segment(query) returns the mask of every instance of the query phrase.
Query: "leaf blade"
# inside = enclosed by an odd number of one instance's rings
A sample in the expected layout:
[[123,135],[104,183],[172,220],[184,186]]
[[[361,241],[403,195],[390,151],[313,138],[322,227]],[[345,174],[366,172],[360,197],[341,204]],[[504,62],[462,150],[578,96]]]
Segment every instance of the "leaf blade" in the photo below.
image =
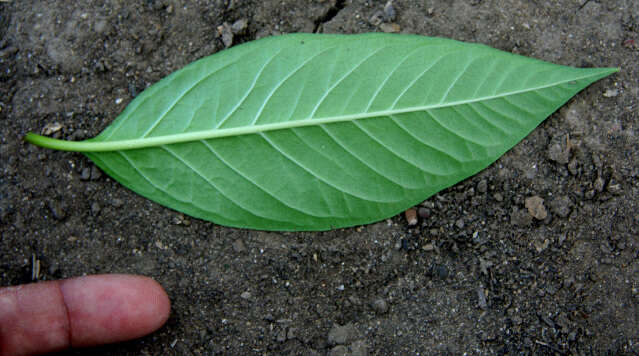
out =
[[578,91],[616,69],[580,69],[559,66],[494,50],[488,47],[434,38],[377,34],[356,36],[292,35],[249,43],[193,63],[152,86],[135,99],[110,127],[81,147],[87,156],[116,180],[142,195],[182,212],[224,225],[269,230],[320,230],[363,224],[389,217],[488,166]]

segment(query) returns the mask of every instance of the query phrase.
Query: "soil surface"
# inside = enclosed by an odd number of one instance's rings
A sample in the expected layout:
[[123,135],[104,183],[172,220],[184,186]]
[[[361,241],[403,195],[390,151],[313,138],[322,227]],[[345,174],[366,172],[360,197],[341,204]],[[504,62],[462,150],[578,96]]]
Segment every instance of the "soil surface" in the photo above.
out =
[[[164,286],[173,302],[170,321],[150,337],[115,345],[68,352],[80,355],[239,355],[264,354],[331,355],[478,354],[639,354],[639,1],[575,0],[546,1],[510,0],[446,0],[412,1],[317,0],[119,1],[45,1],[7,0],[0,2],[0,286],[100,273],[130,273],[151,276]],[[566,65],[620,67],[622,71],[582,91],[497,162],[479,174],[426,200],[419,208],[419,223],[410,227],[404,215],[371,225],[318,233],[275,233],[226,228],[185,216],[144,199],[111,180],[81,154],[46,150],[24,143],[23,136],[31,130],[74,141],[97,135],[146,87],[196,59],[256,38],[284,33],[312,31],[330,33],[397,31],[483,43],[500,49]]]

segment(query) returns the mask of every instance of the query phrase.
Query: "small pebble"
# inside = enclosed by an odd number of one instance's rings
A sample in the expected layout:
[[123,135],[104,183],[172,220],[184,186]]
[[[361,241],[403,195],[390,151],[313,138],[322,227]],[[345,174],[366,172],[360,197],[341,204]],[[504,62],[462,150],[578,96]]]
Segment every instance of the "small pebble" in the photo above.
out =
[[619,94],[619,90],[617,89],[607,89],[603,94],[603,96],[608,98],[611,97],[615,97]]
[[401,27],[398,24],[394,23],[382,23],[380,26],[380,28],[383,32],[388,33],[398,33],[401,31]]
[[422,207],[421,206],[418,210],[418,214],[420,218],[425,219],[430,217],[430,210],[426,208]]
[[385,20],[391,22],[395,20],[397,14],[392,2],[393,1],[388,1],[384,7],[384,12],[383,12]]
[[225,47],[226,48],[230,47],[233,43],[233,34],[231,26],[229,23],[226,22],[221,25],[217,27],[218,36],[221,37],[223,43]]
[[512,225],[518,226],[522,227],[530,225],[532,222],[532,216],[524,210],[523,209],[521,210],[516,207],[512,207],[512,211],[510,215],[510,220]]
[[231,30],[233,34],[238,34],[243,33],[246,29],[248,25],[248,21],[246,19],[242,18],[234,22],[231,26]]
[[331,349],[329,356],[347,356],[349,355],[349,351],[347,347],[342,345],[338,345]]
[[528,210],[529,214],[533,217],[538,220],[543,220],[547,217],[547,213],[546,209],[543,204],[544,199],[538,196],[533,196],[525,199],[525,206]]
[[569,163],[567,167],[571,175],[576,176],[578,173],[578,163],[576,159],[572,159]]
[[101,208],[99,204],[100,203],[94,202],[91,205],[91,213],[93,216],[97,216],[100,212]]
[[352,295],[348,297],[348,301],[354,305],[361,305],[362,303],[360,299],[356,296]]
[[247,291],[243,292],[240,296],[242,299],[249,300],[251,297],[251,293]]
[[433,271],[435,275],[441,279],[445,279],[449,276],[449,272],[447,267],[444,265],[437,265],[433,267]]
[[608,184],[607,188],[606,188],[608,192],[617,195],[619,195],[622,191],[621,185],[613,180],[611,180]]
[[282,343],[286,341],[286,331],[284,330],[282,330],[277,334],[276,339],[278,342]]
[[101,178],[102,176],[100,169],[96,166],[95,165],[91,167],[90,179],[93,180],[97,180]]
[[488,188],[488,185],[486,179],[482,180],[477,184],[477,191],[481,193],[486,193]]
[[296,337],[296,333],[297,329],[293,327],[292,327],[288,329],[287,334],[287,339],[290,340],[295,339]]
[[571,200],[566,196],[558,197],[551,201],[550,204],[551,211],[555,214],[563,218],[569,216],[573,204]]
[[405,211],[405,217],[407,222],[409,226],[413,226],[417,225],[418,221],[417,216],[417,211],[413,208],[411,208]]
[[90,179],[91,175],[91,169],[88,167],[84,167],[81,172],[80,177],[81,180],[86,181]]
[[603,178],[600,176],[595,180],[594,185],[594,189],[599,193],[603,191],[605,186],[605,182]]
[[384,14],[382,11],[378,11],[374,13],[369,20],[369,23],[374,26],[378,26],[382,24],[384,19]]
[[378,299],[376,299],[372,304],[372,308],[379,314],[383,314],[387,312],[388,310],[388,305],[386,301],[384,299],[380,298]]
[[10,46],[1,50],[0,51],[0,58],[5,59],[3,58],[8,58],[12,56],[18,52],[18,48],[13,46]]
[[241,239],[240,239],[233,241],[232,246],[233,250],[237,253],[240,253],[246,251],[246,249],[245,245]]
[[48,273],[49,275],[53,275],[57,273],[60,269],[58,264],[55,262],[51,262],[51,263],[48,268]]
[[549,247],[550,241],[547,239],[537,239],[533,241],[533,246],[534,244],[535,250],[539,253],[540,253],[547,249]]
[[116,208],[119,208],[123,206],[124,204],[123,200],[118,198],[116,198],[111,201],[111,205]]
[[434,209],[435,207],[435,206],[434,202],[427,200],[425,201],[423,201],[420,205],[423,207],[430,209]]
[[65,204],[54,200],[50,200],[48,205],[51,212],[53,216],[56,220],[63,220],[66,216],[65,208],[66,208]]
[[357,340],[350,345],[350,356],[365,356],[369,355],[368,346],[365,341],[361,340]]
[[462,229],[465,225],[463,219],[458,219],[455,224],[456,227],[460,229]]
[[547,153],[547,157],[552,161],[556,162],[560,164],[567,164],[570,159],[570,150],[566,148],[566,150],[560,143],[556,143],[551,145],[548,149]]
[[62,124],[55,122],[53,123],[49,123],[41,130],[42,135],[46,136],[50,136],[55,133],[59,132],[62,128]]
[[353,324],[350,323],[343,326],[337,324],[329,331],[328,338],[328,343],[331,345],[342,345],[347,344],[358,338],[358,332]]
[[478,301],[479,307],[484,310],[485,310],[488,308],[486,295],[484,289],[482,285],[480,283],[480,285],[477,289]]

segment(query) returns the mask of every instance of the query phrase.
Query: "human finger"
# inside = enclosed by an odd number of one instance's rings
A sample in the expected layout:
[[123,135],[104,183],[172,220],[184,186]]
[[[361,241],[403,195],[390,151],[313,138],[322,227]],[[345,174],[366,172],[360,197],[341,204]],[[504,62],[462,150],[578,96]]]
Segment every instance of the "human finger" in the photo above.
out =
[[147,277],[128,275],[95,275],[64,280],[25,285],[13,287],[0,288],[0,355],[29,355],[62,350],[69,347],[83,347],[129,340],[145,335],[158,329],[169,317],[170,303],[167,295],[158,283]]

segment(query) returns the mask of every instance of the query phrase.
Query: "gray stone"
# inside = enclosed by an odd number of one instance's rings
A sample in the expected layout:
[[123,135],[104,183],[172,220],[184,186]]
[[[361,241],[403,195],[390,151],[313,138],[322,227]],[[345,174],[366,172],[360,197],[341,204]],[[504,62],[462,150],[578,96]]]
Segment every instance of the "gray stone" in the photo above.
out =
[[486,180],[481,180],[477,185],[477,191],[481,193],[486,193],[488,188],[488,185]]
[[384,299],[380,298],[373,301],[372,306],[376,313],[383,314],[387,312],[389,308],[387,303]]
[[89,180],[91,176],[91,169],[88,167],[84,167],[86,168],[83,168],[80,175],[80,179],[84,181]]
[[525,211],[526,210],[521,210],[516,207],[513,207],[510,216],[510,220],[511,224],[517,226],[522,227],[530,225],[532,222],[532,216]]
[[350,356],[367,356],[369,355],[368,346],[365,341],[361,340],[357,340],[351,344],[349,348],[350,350]]
[[93,180],[97,180],[101,178],[102,176],[100,169],[96,166],[95,165],[91,167],[90,179]]
[[358,332],[353,324],[350,323],[343,326],[337,324],[329,331],[328,338],[328,343],[331,345],[342,345],[347,344],[358,338]]
[[48,205],[51,212],[55,220],[63,220],[66,216],[66,204],[59,202],[55,200],[51,200]]
[[248,21],[246,19],[242,18],[234,22],[231,26],[231,30],[233,34],[239,34],[243,33],[246,29],[248,25]]
[[384,13],[383,11],[384,20],[387,21],[391,22],[395,20],[397,15],[395,8],[393,5],[392,1],[388,1],[384,7]]
[[566,196],[558,197],[551,201],[550,206],[551,210],[554,214],[564,218],[570,215],[571,209],[573,205],[572,201]]
[[349,355],[349,351],[347,347],[342,345],[340,345],[335,347],[329,352],[329,355],[332,356],[347,356]]
[[241,239],[238,239],[232,243],[232,247],[235,252],[240,253],[246,251],[246,249],[245,245]]
[[564,147],[559,143],[555,143],[548,148],[547,155],[549,159],[558,163],[563,164],[567,164],[570,159],[570,151]]

